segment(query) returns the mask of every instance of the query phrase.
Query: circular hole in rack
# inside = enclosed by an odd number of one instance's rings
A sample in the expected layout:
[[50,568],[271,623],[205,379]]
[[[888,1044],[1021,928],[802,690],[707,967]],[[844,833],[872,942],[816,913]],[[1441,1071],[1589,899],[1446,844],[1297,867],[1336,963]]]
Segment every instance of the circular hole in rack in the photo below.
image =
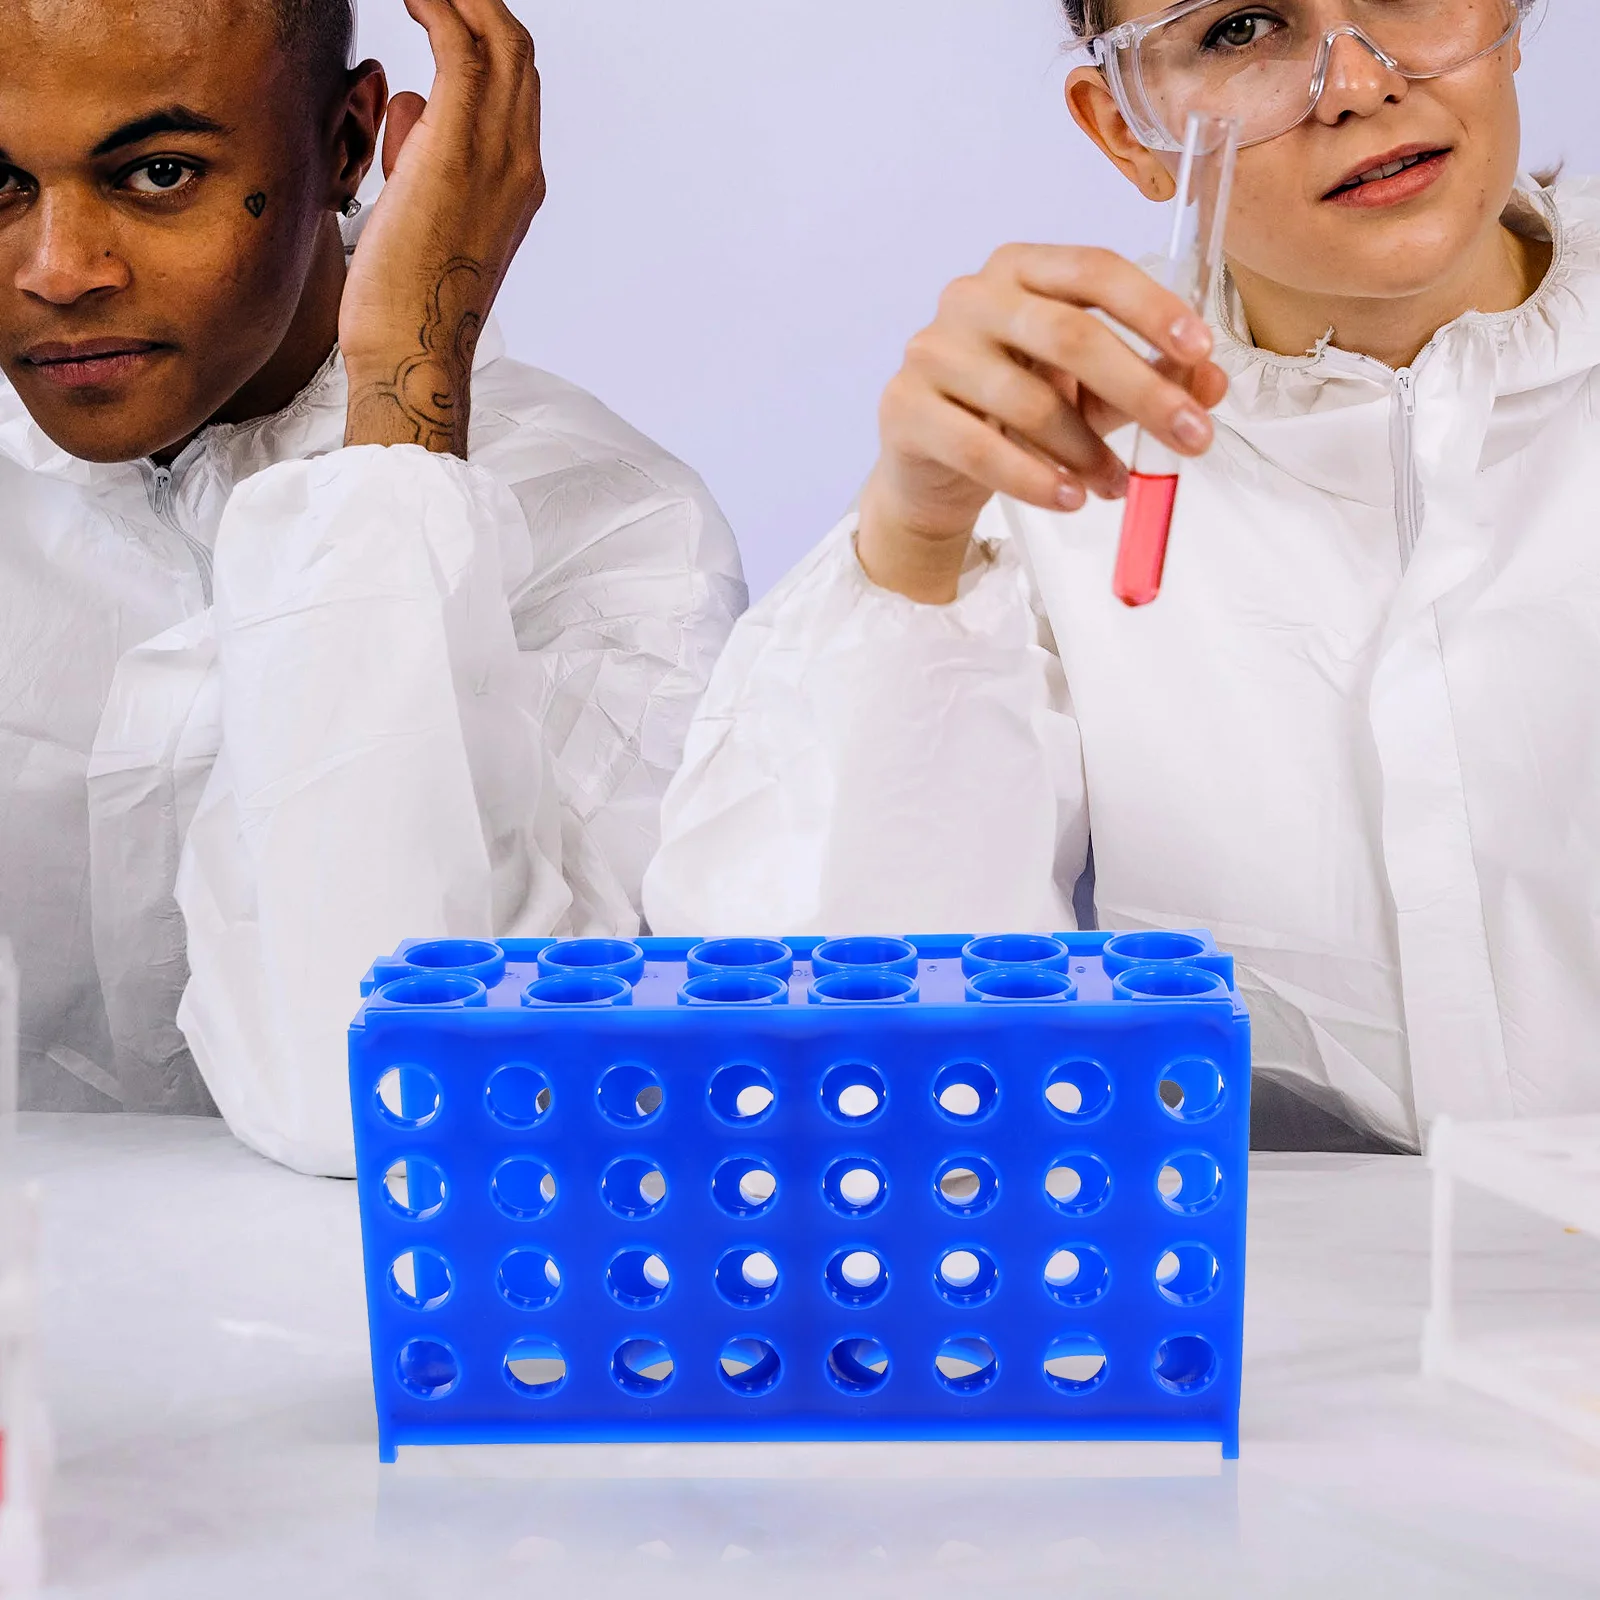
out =
[[958,1123],[969,1124],[983,1119],[993,1110],[998,1099],[999,1087],[993,1072],[983,1063],[975,1061],[962,1061],[946,1064],[935,1076],[933,1087],[934,1100],[941,1112]]
[[1154,1371],[1159,1382],[1172,1393],[1185,1395],[1198,1393],[1210,1385],[1218,1371],[1218,1360],[1215,1351],[1208,1341],[1197,1335],[1180,1335],[1164,1341],[1157,1350],[1154,1362]]
[[664,1093],[660,1079],[648,1067],[635,1063],[622,1063],[608,1069],[600,1080],[597,1091],[598,1104],[603,1115],[614,1124],[624,1127],[640,1127],[658,1117],[664,1099]]
[[826,941],[814,949],[812,957],[813,972],[819,977],[842,970],[869,968],[887,969],[914,978],[918,970],[918,955],[914,946],[906,940],[892,937],[872,936],[859,936]]
[[719,1293],[731,1304],[748,1308],[767,1304],[776,1296],[782,1280],[774,1259],[763,1250],[736,1248],[725,1253],[715,1269],[714,1280]]
[[448,1190],[444,1174],[437,1164],[425,1157],[411,1156],[395,1160],[385,1173],[383,1183],[384,1197],[392,1209],[407,1220],[425,1221],[438,1214],[446,1201]]
[[1082,1394],[1093,1390],[1104,1380],[1107,1363],[1104,1349],[1096,1339],[1086,1334],[1069,1334],[1055,1338],[1046,1351],[1043,1367],[1046,1378],[1057,1389],[1066,1394]]
[[831,1067],[823,1076],[821,1087],[822,1102],[829,1115],[850,1126],[862,1126],[882,1113],[887,1097],[887,1085],[878,1069],[866,1063],[846,1062]]
[[1069,1306],[1086,1306],[1099,1300],[1109,1288],[1110,1270],[1105,1257],[1091,1246],[1080,1244],[1056,1250],[1047,1261],[1044,1272],[1045,1289],[1058,1303]]
[[1212,1209],[1221,1198],[1222,1176],[1216,1159],[1203,1151],[1185,1151],[1170,1156],[1157,1175],[1157,1190],[1164,1205],[1176,1214],[1196,1215]]
[[827,1203],[836,1211],[849,1216],[861,1217],[873,1214],[881,1209],[887,1198],[888,1189],[886,1172],[877,1162],[865,1157],[844,1157],[832,1163],[824,1175],[823,1192]]
[[[458,939],[432,941],[413,946],[403,952],[402,959],[411,966],[433,970],[465,972],[479,978],[491,987],[504,976],[505,958],[500,945],[486,941]],[[493,978],[486,976],[486,972],[497,972]]]
[[623,1157],[611,1163],[604,1171],[601,1181],[601,1195],[606,1204],[615,1214],[630,1220],[638,1220],[654,1215],[666,1202],[668,1189],[664,1175],[654,1162],[640,1157]]
[[1045,1099],[1051,1110],[1065,1121],[1075,1124],[1087,1123],[1100,1116],[1110,1105],[1113,1092],[1110,1076],[1100,1063],[1086,1058],[1061,1062],[1052,1068],[1046,1082]]
[[491,1117],[503,1126],[520,1131],[535,1127],[548,1115],[553,1104],[553,1094],[548,1080],[542,1072],[527,1063],[514,1062],[499,1066],[489,1078],[485,1094],[486,1106]]
[[528,985],[523,992],[522,1003],[531,1008],[546,1007],[606,1007],[632,1004],[633,990],[629,983],[619,975],[605,973],[555,972],[537,979]]
[[882,1388],[889,1378],[891,1367],[889,1353],[881,1343],[873,1338],[858,1336],[838,1341],[829,1352],[826,1365],[827,1377],[843,1392],[854,1395],[870,1394]]
[[474,1004],[486,1004],[487,992],[485,985],[477,979],[458,973],[432,972],[403,977],[384,984],[376,990],[374,998],[392,1005],[420,1007],[457,1007]]
[[1102,953],[1103,964],[1107,972],[1115,975],[1133,966],[1155,963],[1192,961],[1206,952],[1205,941],[1193,935],[1162,930],[1149,930],[1117,935],[1107,940]]
[[661,1256],[647,1249],[633,1248],[622,1252],[613,1258],[607,1270],[606,1281],[608,1290],[618,1303],[633,1308],[648,1308],[657,1305],[665,1298],[671,1283],[670,1270]]
[[568,1370],[566,1359],[559,1347],[548,1338],[531,1336],[519,1339],[508,1350],[503,1363],[504,1376],[515,1394],[533,1397],[547,1397],[557,1392],[565,1382]]
[[611,974],[620,977],[630,985],[637,983],[644,973],[645,957],[642,948],[632,941],[606,938],[582,938],[562,941],[547,946],[538,954],[538,968],[544,974],[579,972]]
[[776,1091],[772,1077],[759,1066],[747,1063],[734,1063],[720,1068],[711,1078],[708,1098],[713,1112],[725,1122],[741,1126],[751,1126],[765,1119],[775,1105]]
[[975,1337],[957,1337],[944,1342],[935,1358],[935,1371],[942,1385],[956,1393],[969,1394],[988,1388],[998,1376],[999,1366],[996,1353],[986,1340]]
[[958,1248],[942,1255],[935,1271],[935,1288],[944,1299],[953,1304],[968,1306],[984,1303],[994,1295],[999,1285],[999,1271],[993,1259],[986,1251],[974,1248]]
[[729,970],[704,972],[689,978],[678,992],[680,1004],[702,1006],[768,1006],[787,1003],[789,998],[788,983],[775,975],[752,971]]
[[1182,1243],[1173,1246],[1162,1254],[1156,1265],[1155,1278],[1158,1289],[1165,1299],[1176,1305],[1196,1305],[1210,1299],[1218,1286],[1221,1270],[1215,1254],[1206,1246],[1198,1243]]
[[1146,966],[1130,968],[1114,979],[1113,990],[1119,997],[1136,1001],[1178,1001],[1220,998],[1228,994],[1228,984],[1219,976],[1200,968],[1175,964],[1168,966]]
[[982,1214],[995,1204],[999,1193],[999,1180],[994,1168],[980,1156],[961,1156],[949,1159],[937,1169],[934,1180],[935,1196],[945,1209],[958,1216],[970,1217]]
[[613,1355],[611,1369],[614,1380],[625,1392],[642,1397],[653,1396],[663,1391],[672,1380],[675,1368],[673,1358],[665,1345],[653,1340],[635,1339],[624,1343]]
[[392,1261],[388,1274],[389,1290],[401,1304],[412,1310],[431,1311],[440,1307],[449,1299],[453,1286],[452,1272],[447,1259],[435,1250],[415,1246],[401,1253]]
[[918,989],[916,979],[892,970],[876,968],[839,970],[816,978],[810,987],[808,997],[810,1002],[821,1004],[879,1004],[906,1003],[915,999]]
[[737,1394],[758,1395],[770,1391],[778,1382],[782,1372],[781,1360],[775,1347],[766,1341],[758,1338],[736,1338],[725,1345],[719,1356],[719,1372],[725,1384]]
[[432,1400],[445,1398],[456,1387],[460,1377],[460,1365],[454,1353],[446,1344],[430,1339],[414,1339],[407,1342],[397,1354],[396,1373],[401,1386],[417,1398]]
[[968,980],[967,989],[970,997],[980,1002],[1001,1003],[1031,1002],[1036,1003],[1059,1002],[1075,998],[1077,986],[1067,974],[1040,967],[996,967],[980,971]]
[[712,1195],[719,1207],[730,1215],[745,1218],[762,1216],[776,1204],[778,1192],[778,1180],[771,1168],[758,1159],[749,1157],[733,1157],[721,1163],[714,1172],[712,1182]]
[[535,1220],[547,1214],[557,1199],[558,1187],[554,1175],[545,1164],[531,1157],[518,1156],[507,1159],[496,1168],[491,1179],[491,1196],[497,1209],[514,1220]]
[[837,1252],[828,1262],[824,1276],[830,1294],[841,1304],[853,1307],[869,1306],[881,1300],[889,1289],[889,1275],[880,1257],[870,1250],[858,1249]]
[[1157,1089],[1161,1104],[1168,1114],[1179,1122],[1195,1122],[1207,1118],[1217,1110],[1222,1102],[1224,1087],[1222,1077],[1215,1063],[1205,1058],[1189,1057],[1170,1062],[1163,1072]]
[[794,958],[790,946],[777,940],[758,938],[729,937],[709,940],[694,947],[687,954],[687,969],[692,976],[704,971],[742,969],[767,973],[787,981],[793,972]]
[[1065,970],[1070,960],[1070,953],[1064,942],[1047,935],[1021,934],[1003,934],[980,937],[969,942],[962,951],[962,966],[968,976],[996,967],[1036,966]]
[[553,1302],[560,1290],[562,1282],[561,1272],[554,1260],[542,1251],[532,1248],[519,1248],[511,1251],[500,1262],[496,1281],[499,1292],[509,1305],[526,1310],[541,1309]]
[[409,1131],[427,1126],[438,1114],[442,1104],[442,1089],[438,1078],[427,1068],[414,1064],[401,1064],[389,1068],[380,1078],[376,1088],[375,1101],[379,1113],[390,1125]]
[[1111,1177],[1103,1163],[1092,1155],[1078,1153],[1060,1157],[1047,1173],[1044,1188],[1047,1196],[1059,1211],[1070,1216],[1085,1216],[1099,1210],[1110,1199]]

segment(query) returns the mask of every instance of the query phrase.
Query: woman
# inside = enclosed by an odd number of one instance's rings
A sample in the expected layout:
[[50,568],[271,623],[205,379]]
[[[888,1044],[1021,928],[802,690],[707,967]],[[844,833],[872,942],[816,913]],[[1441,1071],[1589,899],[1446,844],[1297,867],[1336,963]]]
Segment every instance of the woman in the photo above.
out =
[[[1209,926],[1238,958],[1263,1073],[1372,1136],[1414,1149],[1437,1114],[1491,1117],[1600,1109],[1600,533],[1590,464],[1600,446],[1600,191],[1518,181],[1520,31],[1530,0],[1195,0],[1160,11],[1136,0],[1077,0],[1068,11],[1096,58],[1067,81],[1070,112],[1102,152],[1153,200],[1169,198],[1187,112],[1222,105],[1243,123],[1225,274],[1205,325],[1132,264],[1097,249],[1009,246],[949,290],[882,402],[882,455],[853,516],[735,631],[666,804],[665,844],[646,884],[646,913],[659,931],[1068,927],[1092,832],[1101,926]],[[1188,456],[1160,602],[1129,612],[1111,595],[1131,420]],[[1106,327],[1105,317],[1158,347],[1178,374],[1166,379]]]

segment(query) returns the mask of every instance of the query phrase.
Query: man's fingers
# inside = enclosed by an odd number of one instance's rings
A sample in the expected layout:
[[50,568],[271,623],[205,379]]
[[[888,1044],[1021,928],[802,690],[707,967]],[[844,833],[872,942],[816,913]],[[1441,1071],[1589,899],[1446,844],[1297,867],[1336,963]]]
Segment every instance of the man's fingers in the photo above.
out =
[[404,144],[426,109],[427,103],[420,94],[404,91],[395,95],[389,102],[384,128],[382,150],[382,168],[385,181],[392,177]]
[[441,73],[477,60],[477,42],[452,0],[403,0],[407,13],[427,31],[436,67]]

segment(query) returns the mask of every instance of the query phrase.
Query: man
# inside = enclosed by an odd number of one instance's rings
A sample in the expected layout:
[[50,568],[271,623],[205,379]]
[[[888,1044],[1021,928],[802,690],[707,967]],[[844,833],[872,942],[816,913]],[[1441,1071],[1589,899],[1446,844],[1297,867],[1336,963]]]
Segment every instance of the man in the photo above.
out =
[[[348,0],[0,0],[9,46],[0,60],[0,577],[0,930],[15,939],[22,969],[24,1102],[38,1106],[222,1112],[241,1139],[311,1173],[353,1170],[342,1039],[365,965],[403,936],[636,931],[639,882],[655,841],[657,805],[708,670],[745,598],[731,535],[696,477],[575,388],[505,358],[488,313],[544,193],[532,43],[500,0],[405,0],[436,56],[433,97],[388,96],[376,62],[351,68]],[[386,113],[383,193],[360,231],[348,225]]]

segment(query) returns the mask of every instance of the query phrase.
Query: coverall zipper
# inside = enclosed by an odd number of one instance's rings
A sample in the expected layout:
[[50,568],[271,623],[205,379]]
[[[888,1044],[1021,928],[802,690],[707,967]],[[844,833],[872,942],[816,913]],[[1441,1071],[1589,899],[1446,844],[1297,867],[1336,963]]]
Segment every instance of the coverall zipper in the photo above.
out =
[[1396,406],[1392,438],[1396,519],[1402,573],[1409,567],[1421,529],[1423,516],[1420,485],[1415,456],[1415,424],[1416,406],[1414,369],[1407,367],[1396,371]]
[[212,553],[203,544],[191,537],[178,521],[174,511],[173,474],[170,468],[154,466],[150,497],[152,508],[160,520],[182,539],[194,563],[200,583],[205,606],[209,608],[213,602],[213,570]]

